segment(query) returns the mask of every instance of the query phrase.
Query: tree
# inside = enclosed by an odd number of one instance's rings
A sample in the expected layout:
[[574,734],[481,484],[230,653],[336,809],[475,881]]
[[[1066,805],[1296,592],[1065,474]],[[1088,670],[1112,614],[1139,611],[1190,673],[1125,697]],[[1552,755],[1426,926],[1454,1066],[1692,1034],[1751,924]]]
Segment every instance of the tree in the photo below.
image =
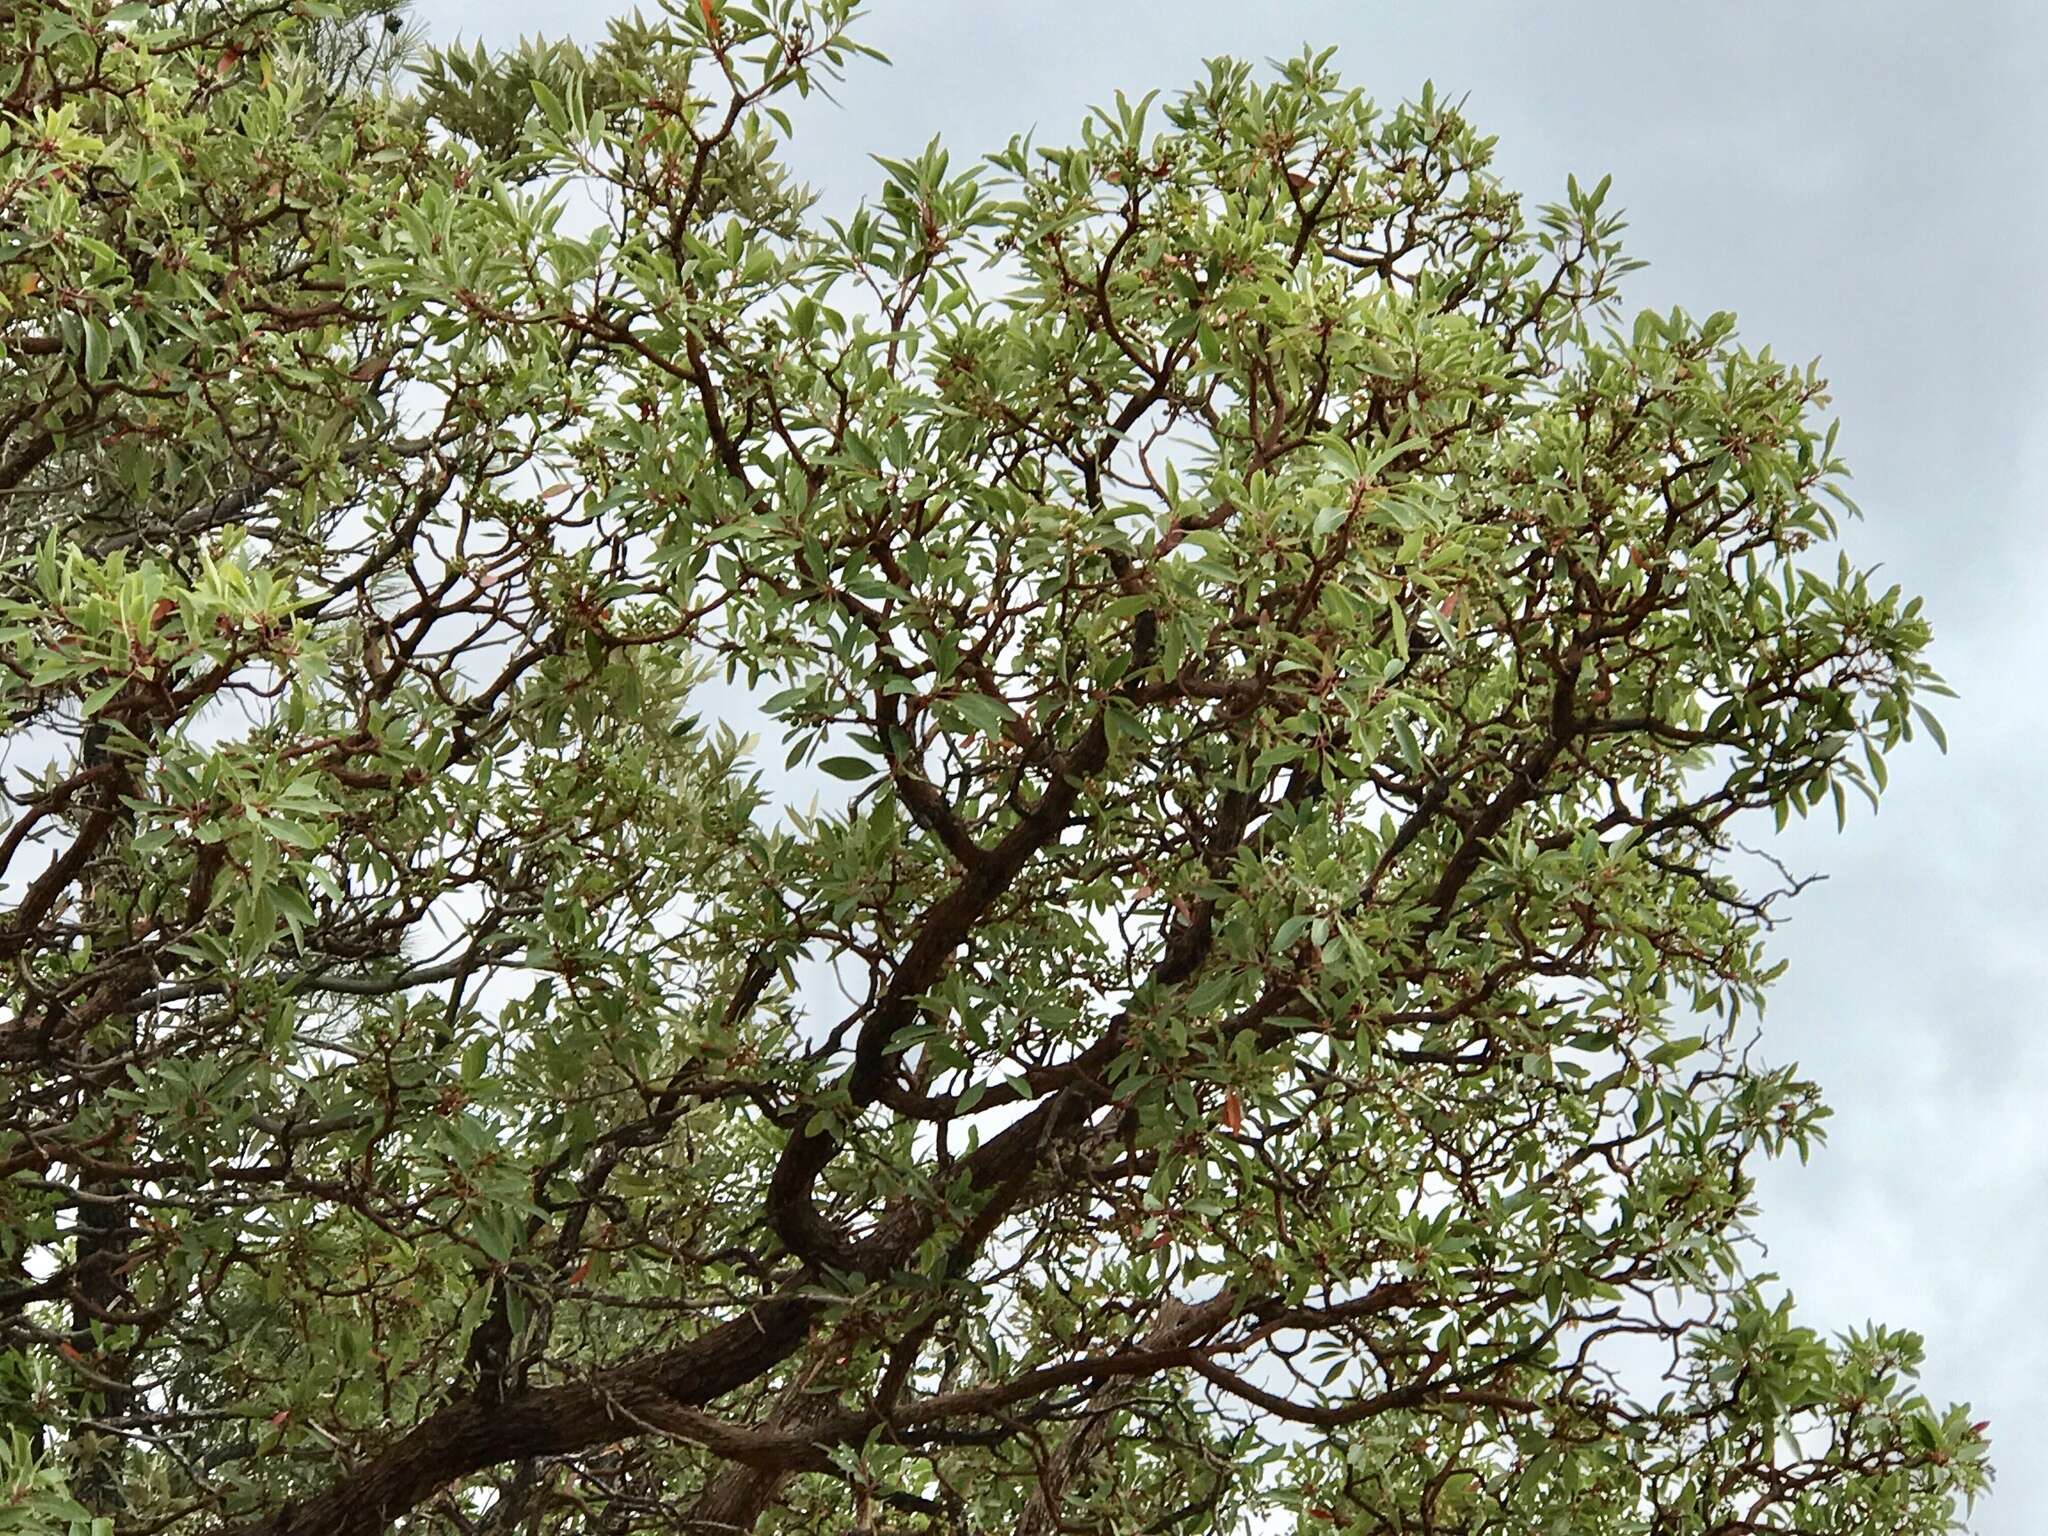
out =
[[0,309],[0,687],[16,779],[5,841],[0,1400],[14,1529],[343,1536],[380,1532],[940,1531],[1943,1531],[1987,1480],[1982,1426],[1917,1394],[1918,1339],[1884,1328],[1823,1340],[1745,1262],[1753,1160],[1815,1143],[1826,1110],[1750,1038],[1785,879],[1741,831],[1883,788],[1883,754],[1932,722],[1925,619],[1835,553],[1839,468],[1818,375],[1739,347],[1728,316],[1615,319],[1626,261],[1602,183],[1532,215],[1488,173],[1490,143],[1435,94],[1382,113],[1307,54],[1264,76],[1229,61],[1171,100],[1119,101],[1058,151],[1020,141],[968,171],[930,147],[846,222],[820,220],[778,166],[784,98],[857,58],[847,1],[683,4],[596,47],[432,56],[409,98],[323,73],[314,7],[54,2],[7,12]]

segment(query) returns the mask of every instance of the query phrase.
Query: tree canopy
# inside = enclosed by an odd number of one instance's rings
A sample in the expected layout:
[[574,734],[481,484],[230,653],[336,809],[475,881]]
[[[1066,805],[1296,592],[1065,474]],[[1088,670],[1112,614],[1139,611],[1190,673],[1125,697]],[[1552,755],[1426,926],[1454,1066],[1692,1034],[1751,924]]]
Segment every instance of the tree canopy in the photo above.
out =
[[781,167],[791,103],[862,60],[851,0],[684,0],[594,46],[428,54],[408,82],[380,72],[376,18],[297,0],[42,0],[0,13],[0,691],[10,774],[0,842],[0,1531],[243,1536],[687,1532],[1942,1532],[1987,1480],[1983,1426],[1917,1392],[1918,1338],[1883,1326],[1824,1338],[1759,1274],[1748,1227],[1757,1160],[1814,1145],[1826,1110],[1753,1031],[1790,875],[1743,840],[1884,787],[1884,754],[1932,724],[1926,619],[1836,549],[1842,477],[1818,373],[1740,345],[1730,316],[1621,312],[1628,261],[1604,182],[1532,209],[1492,176],[1490,143],[1442,96],[1376,108],[1313,52],[1263,69],[1221,60],[1184,92],[1115,102],[1059,148],[1021,140],[968,167],[937,146],[883,166],[860,211],[829,220]]

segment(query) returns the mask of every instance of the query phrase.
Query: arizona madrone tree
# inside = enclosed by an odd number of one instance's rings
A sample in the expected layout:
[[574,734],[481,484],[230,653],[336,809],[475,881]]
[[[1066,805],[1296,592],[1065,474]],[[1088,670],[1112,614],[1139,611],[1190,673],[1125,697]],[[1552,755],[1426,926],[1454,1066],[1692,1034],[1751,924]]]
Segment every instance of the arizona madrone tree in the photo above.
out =
[[728,1531],[1938,1532],[1985,1483],[1982,1426],[1915,1393],[1913,1335],[1815,1336],[1743,1264],[1755,1160],[1813,1144],[1824,1109],[1751,1038],[1780,879],[1736,840],[1883,783],[1882,757],[1924,721],[1926,621],[1836,553],[1838,465],[1816,373],[1740,347],[1727,316],[1620,315],[1623,257],[1601,184],[1533,213],[1490,175],[1490,143],[1438,96],[1379,110],[1311,53],[1264,72],[1222,61],[1182,94],[1116,103],[1061,149],[1021,141],[965,170],[936,148],[895,163],[857,214],[824,220],[779,166],[791,101],[862,54],[841,1],[683,4],[596,47],[438,54],[394,91],[320,61],[348,16],[305,4],[46,1],[0,17],[0,702],[10,736],[0,1011],[0,1436],[10,1529],[271,1536]]

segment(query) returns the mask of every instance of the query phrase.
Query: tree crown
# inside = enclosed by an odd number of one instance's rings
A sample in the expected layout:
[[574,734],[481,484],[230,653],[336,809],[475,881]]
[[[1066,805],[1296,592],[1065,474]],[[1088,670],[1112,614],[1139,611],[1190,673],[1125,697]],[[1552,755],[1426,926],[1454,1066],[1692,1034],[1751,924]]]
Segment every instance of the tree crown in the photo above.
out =
[[1818,1140],[1817,1091],[1753,1049],[1781,878],[1741,829],[1870,795],[1935,692],[1920,606],[1836,553],[1841,471],[1818,374],[1739,345],[1730,316],[1619,315],[1626,259],[1604,181],[1532,212],[1490,174],[1491,143],[1435,93],[1384,111],[1308,53],[1264,73],[1224,60],[1181,94],[1117,102],[1056,150],[1021,140],[967,169],[932,145],[844,222],[820,219],[780,166],[781,106],[862,54],[845,0],[688,4],[615,24],[605,46],[428,55],[409,93],[374,88],[343,13],[296,5],[56,2],[7,12],[0,168],[0,706],[29,769],[3,834],[0,1401],[13,1515],[41,1529],[268,1533],[706,1530],[1194,1530],[1292,1519],[1302,1530],[1943,1531],[1985,1480],[1982,1426],[1917,1394],[1912,1334],[1815,1335],[1743,1265],[1753,1160]]

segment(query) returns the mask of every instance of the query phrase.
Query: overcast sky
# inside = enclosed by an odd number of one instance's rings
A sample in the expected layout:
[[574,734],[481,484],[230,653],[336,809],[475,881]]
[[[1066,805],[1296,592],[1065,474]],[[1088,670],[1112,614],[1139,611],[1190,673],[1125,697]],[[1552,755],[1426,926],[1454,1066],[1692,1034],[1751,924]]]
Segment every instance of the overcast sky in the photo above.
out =
[[[1766,1052],[1816,1075],[1837,1112],[1828,1149],[1766,1175],[1762,1231],[1807,1323],[1833,1331],[1876,1319],[1925,1332],[1932,1395],[1968,1398],[1992,1424],[2001,1482],[1974,1527],[1989,1536],[2048,1530],[2048,1348],[2038,1300],[2048,1254],[2048,1047],[2038,1001],[2048,994],[2048,704],[2048,537],[2048,291],[2038,278],[2048,240],[2048,9],[2024,2],[1912,6],[1856,0],[1695,4],[1351,0],[1285,4],[1224,0],[1041,0],[1036,4],[879,0],[860,34],[894,62],[857,69],[829,104],[805,111],[790,159],[840,208],[877,183],[869,153],[901,155],[939,134],[957,156],[991,150],[1023,128],[1063,143],[1093,103],[1192,81],[1202,59],[1222,52],[1260,60],[1333,43],[1350,78],[1388,103],[1433,80],[1499,140],[1499,171],[1534,201],[1557,196],[1568,173],[1615,176],[1610,202],[1629,212],[1633,253],[1651,262],[1625,295],[1630,305],[1737,311],[1745,340],[1799,360],[1819,356],[1832,382],[1865,522],[1849,529],[1848,549],[1925,596],[1937,630],[1936,662],[1963,697],[1939,708],[1952,745],[1945,759],[1927,742],[1898,756],[1882,815],[1800,829],[1776,850],[1831,877],[1801,898],[1779,945],[1792,964],[1766,1020]],[[602,0],[416,0],[433,40],[507,44],[523,33],[596,35],[611,8]]]

